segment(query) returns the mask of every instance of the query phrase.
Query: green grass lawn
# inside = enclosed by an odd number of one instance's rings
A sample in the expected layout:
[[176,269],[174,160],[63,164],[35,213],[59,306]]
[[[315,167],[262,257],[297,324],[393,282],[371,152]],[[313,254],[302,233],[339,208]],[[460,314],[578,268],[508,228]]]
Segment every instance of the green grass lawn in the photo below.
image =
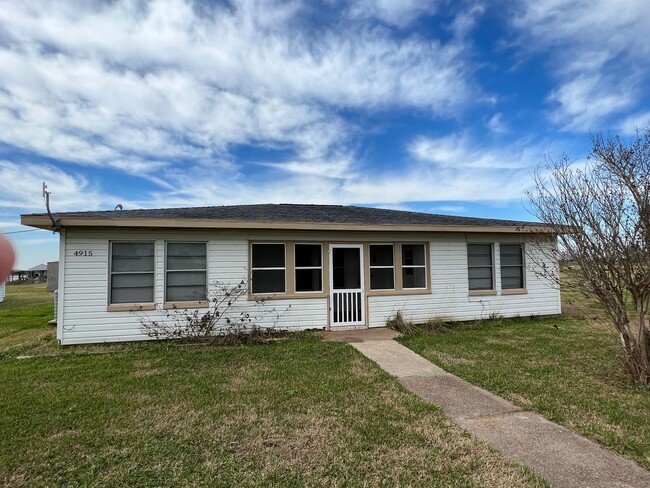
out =
[[[525,409],[537,411],[550,419],[566,426],[650,468],[650,390],[627,383],[622,373],[621,347],[617,336],[604,325],[605,320],[592,302],[586,302],[571,308],[570,317],[533,320],[523,319],[449,325],[446,331],[435,333],[424,333],[401,338],[400,342],[448,371],[509,400]],[[568,293],[571,300],[581,300],[576,293]],[[588,315],[589,319],[579,317],[579,311]]]
[[[0,483],[9,486],[176,486],[180,485],[237,486],[545,486],[544,482],[455,427],[436,407],[425,404],[347,344],[321,341],[306,333],[268,344],[220,347],[165,342],[123,345],[62,348],[56,345],[53,329],[45,324],[52,316],[51,297],[41,286],[9,286],[7,301],[0,307]],[[22,355],[39,355],[30,359],[17,359]]]

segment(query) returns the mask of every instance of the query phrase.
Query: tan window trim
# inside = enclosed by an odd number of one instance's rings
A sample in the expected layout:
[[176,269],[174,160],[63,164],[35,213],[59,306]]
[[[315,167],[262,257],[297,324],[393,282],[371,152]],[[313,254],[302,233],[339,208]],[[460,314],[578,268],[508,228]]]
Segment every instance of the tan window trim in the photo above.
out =
[[469,292],[469,296],[495,296],[497,295],[497,291],[495,290],[470,290]]
[[[495,295],[497,294],[496,285],[496,251],[494,242],[468,241],[466,243],[466,260],[467,266],[468,288],[469,288],[469,245],[474,244],[481,244],[485,245],[489,244],[491,248],[491,265],[490,267],[492,271],[492,289],[488,290],[469,290],[469,296],[482,296]],[[483,267],[487,268],[487,266],[479,266]],[[478,267],[477,265],[472,267]]]
[[[265,300],[277,300],[290,299],[329,298],[330,292],[329,274],[330,270],[329,255],[329,245],[334,243],[347,244],[362,244],[364,257],[364,281],[366,285],[365,296],[389,296],[422,295],[431,293],[431,270],[429,241],[423,241],[354,241],[343,240],[331,241],[318,240],[310,241],[305,240],[297,241],[264,241],[248,240],[248,284],[249,290],[248,301]],[[284,244],[286,251],[285,271],[286,275],[286,293],[265,293],[255,294],[251,293],[252,275],[252,244]],[[295,292],[295,243],[322,244],[323,292]],[[394,251],[395,290],[370,290],[369,244],[392,244]],[[425,266],[426,288],[402,288],[402,244],[414,244],[425,245]]]
[[152,311],[156,309],[155,303],[146,303],[144,304],[111,304],[107,306],[107,312],[120,312],[127,311],[131,312],[142,311]]
[[310,299],[327,298],[329,294],[322,292],[300,292],[296,293],[287,293],[283,294],[279,293],[275,294],[248,294],[248,301],[254,301],[261,300],[263,301],[270,300],[303,299]]
[[[325,261],[324,256],[324,246],[322,242],[310,242],[300,241],[298,242],[292,242],[291,247],[293,251],[291,265],[293,281],[291,288],[286,291],[291,294],[298,296],[321,294],[324,293],[325,287],[324,279],[325,275],[323,266]],[[316,245],[320,246],[321,258],[321,267],[296,267],[295,262],[295,245]],[[320,269],[321,273],[321,290],[317,291],[297,291],[295,288],[295,280],[297,271],[304,269]]]
[[502,289],[501,291],[501,295],[524,295],[528,293],[527,289]]
[[[377,292],[390,292],[395,293],[397,290],[396,263],[395,258],[395,248],[397,244],[393,242],[371,242],[367,243],[364,243],[364,255],[366,259],[366,263],[364,263],[364,273],[367,267],[367,273],[364,277],[367,284],[367,290],[365,294]],[[390,245],[393,249],[393,266],[391,267],[385,266],[377,268],[392,268],[393,272],[393,280],[394,288],[390,289],[372,289],[371,286],[370,273],[371,269],[370,260],[370,246],[374,245]]]
[[[163,243],[164,276],[163,293],[166,300],[168,287],[168,279],[169,273],[183,272],[187,271],[192,272],[197,272],[204,271],[206,279],[206,297],[202,300],[195,300],[187,301],[187,303],[207,303],[209,296],[209,242],[202,240],[165,240]],[[204,270],[199,269],[185,270],[169,270],[167,265],[168,259],[168,244],[205,244],[205,257],[206,261]],[[163,307],[165,309],[167,304],[184,303],[186,302],[167,302],[165,300]],[[191,305],[195,307],[199,305]],[[172,306],[168,308],[176,308]]]
[[[524,242],[499,242],[499,263],[500,271],[501,273],[504,267],[516,267],[521,268],[522,276],[522,280],[524,288],[512,289],[505,289],[506,290],[513,290],[513,293],[503,293],[504,290],[502,287],[502,295],[508,295],[523,294],[527,293],[526,288],[527,284],[526,275],[526,250]],[[508,245],[513,244],[520,245],[522,265],[510,265],[504,266],[501,262],[501,246],[504,244]],[[500,280],[502,283],[503,279],[500,272]]]
[[190,301],[168,302],[164,303],[162,308],[165,310],[176,309],[201,308],[208,308],[209,304],[208,300],[198,301]]
[[[248,279],[247,283],[248,293],[248,300],[253,300],[251,301],[279,298],[279,299],[286,298],[290,290],[289,285],[293,286],[293,277],[291,273],[289,273],[289,258],[293,259],[293,241],[270,241],[266,240],[262,241],[250,240],[248,242]],[[252,259],[252,250],[254,244],[280,244],[284,245],[285,253],[285,261],[284,265],[285,279],[285,292],[263,293],[254,294],[252,291],[252,278],[253,274]]]
[[394,296],[417,295],[428,295],[432,293],[430,289],[419,288],[415,289],[390,290],[370,290],[366,292],[366,295],[370,297],[377,296]]
[[[430,282],[431,283],[430,275],[431,271],[429,249],[429,244],[426,240],[425,242],[403,242],[399,243],[399,265],[400,287],[397,291],[412,292],[422,291],[425,292],[431,292]],[[404,266],[402,262],[402,244],[415,245],[424,245],[424,252],[425,262],[423,266],[422,265],[406,266],[409,267],[424,267],[425,271],[425,288],[403,288],[403,277],[402,272]],[[402,294],[411,294],[409,293],[399,293]]]
[[[153,274],[153,292],[155,300],[156,288],[156,279],[158,274],[156,268],[158,245],[157,240],[145,239],[126,239],[112,240],[108,239],[107,268],[108,273],[107,278],[107,298],[109,303],[112,299],[112,285],[113,275],[118,274]],[[113,264],[113,243],[136,243],[153,244],[153,255],[154,261],[152,270],[145,272],[115,272],[112,270]],[[108,303],[107,311],[124,311],[123,306],[128,306],[132,308],[126,310],[130,312],[133,307],[146,307],[150,306],[155,307],[150,309],[146,308],[137,308],[140,310],[154,310],[156,305],[152,302],[151,304],[134,304]],[[116,308],[110,308],[114,306]]]

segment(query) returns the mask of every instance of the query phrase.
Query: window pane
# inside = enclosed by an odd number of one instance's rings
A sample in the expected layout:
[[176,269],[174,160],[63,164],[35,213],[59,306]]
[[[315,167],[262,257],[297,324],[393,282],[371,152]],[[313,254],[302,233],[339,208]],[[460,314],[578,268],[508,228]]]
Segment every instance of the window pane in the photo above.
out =
[[500,251],[501,265],[523,265],[522,247],[518,244],[500,244]]
[[201,257],[167,257],[167,270],[202,270],[206,269],[206,260],[205,256]]
[[144,243],[138,242],[121,243],[115,242],[112,245],[112,255],[120,257],[133,257],[154,256],[154,244],[151,242]]
[[149,303],[153,302],[153,289],[154,277],[153,273],[148,273],[144,274],[122,274],[112,275],[111,280],[111,303]]
[[152,288],[154,282],[152,273],[144,273],[140,274],[113,274],[111,280],[111,284],[113,288],[147,287],[151,286]]
[[468,266],[492,266],[492,248],[491,244],[468,244]]
[[322,291],[322,269],[296,269],[295,287],[297,292],[317,292]]
[[111,270],[120,272],[137,271],[154,271],[154,243],[112,243],[111,260]]
[[370,286],[372,290],[390,289],[394,289],[394,268],[370,268]]
[[492,290],[492,281],[490,278],[484,279],[486,278],[470,278],[469,283],[469,290]]
[[393,245],[369,245],[370,261],[370,266],[393,266]]
[[254,270],[252,273],[252,293],[285,293],[285,270]]
[[403,268],[403,289],[414,288],[426,288],[426,275],[424,267],[419,267],[415,268]]
[[206,243],[167,243],[167,270],[197,269],[206,269]]
[[206,300],[206,289],[205,285],[191,286],[167,286],[166,301],[170,302]]
[[111,304],[128,303],[153,303],[153,287],[146,287],[144,288],[135,288],[113,289],[111,293]]
[[252,264],[253,268],[262,268],[285,267],[285,248],[284,244],[252,244]]
[[524,288],[523,277],[523,267],[517,266],[501,268],[501,277],[502,289],[507,289]]
[[492,268],[469,268],[469,290],[493,290]]
[[322,262],[321,255],[321,245],[305,244],[295,244],[295,267],[320,267]]
[[512,278],[502,278],[502,289],[520,289],[524,288],[523,281],[522,277],[514,277]]
[[487,267],[483,267],[481,268],[470,268],[469,271],[469,277],[470,279],[475,278],[490,278],[491,280],[492,274],[492,268]]
[[402,244],[402,265],[425,265],[425,251],[424,253],[425,245]]
[[205,271],[184,271],[180,272],[167,272],[167,282],[168,286],[189,286],[199,285],[206,286],[206,275]]

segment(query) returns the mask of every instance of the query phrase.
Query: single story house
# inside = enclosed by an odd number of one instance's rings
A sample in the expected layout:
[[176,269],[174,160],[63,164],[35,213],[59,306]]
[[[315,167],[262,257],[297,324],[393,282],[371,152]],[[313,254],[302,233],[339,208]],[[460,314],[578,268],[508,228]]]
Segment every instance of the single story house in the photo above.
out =
[[286,329],[337,329],[385,326],[387,320],[399,311],[409,320],[422,321],[436,317],[452,320],[467,320],[498,316],[554,315],[560,313],[560,289],[539,275],[540,268],[554,270],[558,264],[548,251],[556,248],[556,236],[541,223],[461,217],[353,206],[272,204],[184,208],[76,212],[22,215],[22,225],[60,231],[59,282],[57,336],[62,345],[148,339],[134,310],[141,310],[156,320],[164,321],[170,308],[207,309],[211,283],[246,283],[247,293],[234,305],[243,311],[253,306],[260,297],[284,312],[276,326]]

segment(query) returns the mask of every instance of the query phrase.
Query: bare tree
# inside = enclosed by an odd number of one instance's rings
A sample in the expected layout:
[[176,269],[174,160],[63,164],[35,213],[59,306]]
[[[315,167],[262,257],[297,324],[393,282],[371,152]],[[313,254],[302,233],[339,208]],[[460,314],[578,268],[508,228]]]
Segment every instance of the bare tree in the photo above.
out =
[[574,165],[565,154],[556,162],[549,158],[544,168],[539,168],[535,175],[536,188],[528,194],[534,215],[557,232],[560,245],[557,252],[561,252],[565,260],[572,264],[571,269],[580,275],[580,286],[599,300],[620,337],[624,350],[627,371],[634,381],[650,385],[650,336],[647,323],[648,307],[650,296],[650,255],[648,247],[650,243],[650,128],[628,141],[615,137],[592,136],[593,146],[584,165]]

